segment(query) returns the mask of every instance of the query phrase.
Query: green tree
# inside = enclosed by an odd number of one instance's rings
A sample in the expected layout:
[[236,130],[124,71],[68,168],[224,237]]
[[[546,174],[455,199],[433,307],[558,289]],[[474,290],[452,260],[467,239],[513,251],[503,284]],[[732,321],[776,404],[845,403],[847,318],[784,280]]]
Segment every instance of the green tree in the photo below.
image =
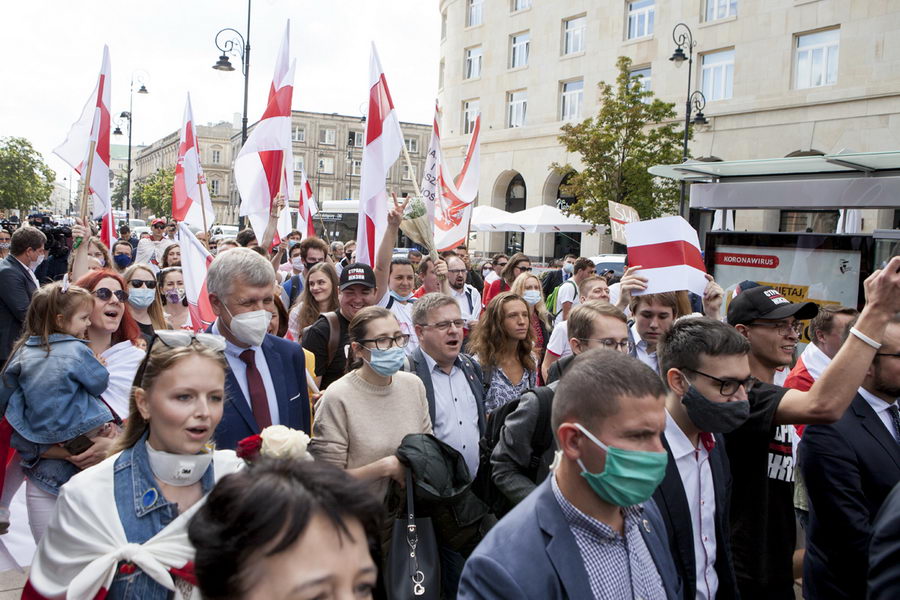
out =
[[609,221],[607,200],[633,206],[644,220],[676,212],[678,197],[678,188],[674,181],[655,177],[647,172],[648,167],[658,164],[673,164],[681,161],[683,130],[676,126],[674,104],[655,99],[652,92],[642,89],[640,80],[630,75],[631,59],[620,56],[617,62],[618,74],[615,87],[605,82],[599,82],[600,109],[597,114],[580,123],[562,125],[559,139],[569,152],[579,154],[582,165],[580,170],[569,164],[554,163],[551,167],[562,175],[572,173],[563,189],[578,199],[568,207],[567,211],[596,226],[606,226]]
[[132,206],[136,209],[148,209],[154,216],[166,216],[171,215],[172,203],[172,196],[174,181],[174,169],[168,170],[159,169],[153,174],[136,182],[132,190]]
[[0,137],[0,210],[17,209],[25,211],[31,208],[48,202],[51,195],[56,174],[44,161],[42,157],[33,147],[27,139],[18,137]]
[[111,196],[113,206],[117,209],[123,209],[125,205],[126,193],[126,179],[123,177],[116,177],[114,181],[114,187]]

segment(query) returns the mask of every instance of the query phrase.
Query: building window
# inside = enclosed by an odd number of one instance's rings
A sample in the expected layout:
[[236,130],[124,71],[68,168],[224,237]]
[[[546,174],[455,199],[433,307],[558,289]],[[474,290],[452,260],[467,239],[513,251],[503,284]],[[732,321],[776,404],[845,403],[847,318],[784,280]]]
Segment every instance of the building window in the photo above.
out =
[[655,0],[640,0],[628,3],[628,11],[627,20],[628,30],[627,39],[634,39],[652,35],[653,33],[655,10]]
[[839,29],[833,29],[824,31],[796,36],[795,75],[795,87],[799,89],[836,84],[837,77],[839,46]]
[[408,152],[413,154],[418,152],[418,138],[413,138],[407,137],[403,139]]
[[563,55],[579,53],[584,51],[584,37],[586,26],[586,16],[581,16],[565,20],[563,28]]
[[640,81],[641,91],[652,91],[651,67],[644,67],[631,70],[630,75],[632,79],[637,79]]
[[415,168],[411,172],[409,165],[404,164],[402,168],[402,179],[404,180],[411,181],[415,172]]
[[476,46],[471,48],[466,48],[465,53],[464,79],[473,79],[481,76],[482,62],[482,46]]
[[439,64],[439,89],[442,89],[444,86],[445,63],[446,62],[442,58]]
[[560,103],[561,113],[561,120],[566,121],[577,121],[581,119],[583,96],[583,90],[584,84],[583,79],[574,81],[564,82],[561,85]]
[[532,4],[532,0],[511,0],[511,11],[515,12],[531,8]]
[[510,36],[510,53],[509,68],[515,68],[527,66],[528,62],[528,57],[530,42],[530,32],[523,32]]
[[706,21],[711,21],[737,16],[737,0],[706,0]]
[[715,52],[702,55],[701,64],[701,89],[707,101],[730,99],[732,95],[734,62],[734,49]]
[[522,127],[525,125],[527,102],[527,90],[519,90],[507,93],[508,107],[507,125],[509,128]]
[[212,149],[212,163],[215,164],[220,164],[221,160],[221,150],[216,149]]
[[293,125],[292,130],[292,141],[297,142],[305,142],[305,127],[298,125]]
[[483,21],[483,0],[467,0],[467,8],[466,23],[467,27],[471,27],[481,25]]
[[476,119],[480,110],[480,103],[478,99],[463,101],[462,114],[462,124],[463,134],[469,134],[474,130]]
[[353,147],[359,148],[363,147],[363,132],[359,131],[348,131],[348,146]]
[[360,176],[361,172],[361,160],[357,159],[351,159],[351,176]]
[[318,163],[318,172],[324,174],[334,174],[334,158],[329,156],[320,156]]
[[209,191],[211,196],[220,196],[220,181],[217,179],[213,179],[209,181]]
[[305,157],[301,155],[294,157],[294,172],[299,173],[305,171]]
[[334,145],[336,140],[336,130],[323,128],[324,129],[320,129],[319,142],[320,144]]
[[447,15],[446,11],[441,13],[441,38],[442,40],[446,39],[447,29]]
[[334,198],[334,189],[330,186],[323,186],[317,190],[317,200],[323,203],[332,201]]

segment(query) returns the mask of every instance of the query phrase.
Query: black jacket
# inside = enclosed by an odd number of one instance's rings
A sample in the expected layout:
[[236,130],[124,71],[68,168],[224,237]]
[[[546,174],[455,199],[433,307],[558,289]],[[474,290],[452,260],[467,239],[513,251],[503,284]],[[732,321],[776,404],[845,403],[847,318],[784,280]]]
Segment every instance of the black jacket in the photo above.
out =
[[868,584],[869,600],[890,600],[895,598],[900,587],[900,483],[898,483],[885,501],[874,523],[872,541],[870,548]]
[[555,288],[564,282],[562,269],[555,269],[555,270],[548,272],[542,281],[542,287],[544,298],[548,298]]
[[[475,397],[478,409],[478,419],[479,435],[483,436],[485,432],[486,417],[484,407],[484,386],[482,380],[482,371],[478,363],[465,354],[461,353],[458,358],[460,367],[466,376],[470,387]],[[409,357],[411,371],[418,376],[425,386],[431,422],[435,423],[436,413],[434,388],[428,366],[421,348],[417,348]]]
[[32,296],[37,287],[28,269],[17,260],[13,255],[9,254],[4,260],[0,261],[0,367],[9,357],[15,342],[19,337]]

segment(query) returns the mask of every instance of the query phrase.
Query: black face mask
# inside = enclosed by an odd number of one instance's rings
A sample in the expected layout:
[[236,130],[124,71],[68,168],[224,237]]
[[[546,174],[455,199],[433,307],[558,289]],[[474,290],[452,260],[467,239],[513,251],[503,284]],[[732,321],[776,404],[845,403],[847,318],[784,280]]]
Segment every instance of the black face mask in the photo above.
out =
[[689,418],[701,431],[715,433],[729,433],[742,425],[749,418],[749,401],[712,402],[696,389],[693,385],[689,384],[689,388],[681,401],[685,408]]
[[345,257],[348,261],[351,260],[352,255],[352,251],[350,252],[345,252],[344,255]]
[[313,263],[307,262],[305,264],[304,262],[305,270],[308,273],[312,267],[319,263],[315,262],[311,262]]

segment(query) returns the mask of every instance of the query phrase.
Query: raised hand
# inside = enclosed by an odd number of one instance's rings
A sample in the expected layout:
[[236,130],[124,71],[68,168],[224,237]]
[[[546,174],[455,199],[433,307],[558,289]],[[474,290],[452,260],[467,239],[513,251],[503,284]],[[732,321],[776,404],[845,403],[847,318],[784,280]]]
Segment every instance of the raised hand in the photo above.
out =
[[387,215],[388,225],[394,228],[399,228],[402,221],[405,209],[410,199],[409,197],[405,198],[401,205],[398,201],[396,194],[392,192],[393,205],[394,205]]

